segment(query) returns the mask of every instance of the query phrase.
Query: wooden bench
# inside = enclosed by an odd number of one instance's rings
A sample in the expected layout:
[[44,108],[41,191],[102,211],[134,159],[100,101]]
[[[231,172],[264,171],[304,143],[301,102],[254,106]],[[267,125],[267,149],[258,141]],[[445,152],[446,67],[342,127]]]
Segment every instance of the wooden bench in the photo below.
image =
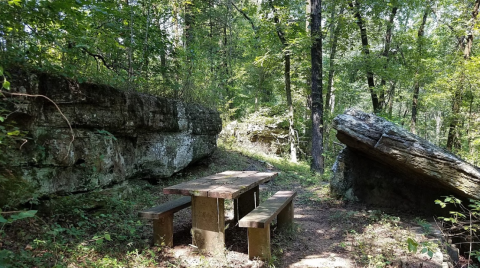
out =
[[281,229],[292,225],[294,216],[293,199],[296,195],[296,191],[279,191],[248,214],[239,221],[239,227],[248,227],[248,250],[249,258],[252,259],[258,257],[263,260],[268,260],[271,258],[270,237],[270,224],[277,215],[277,226]]
[[191,206],[191,199],[190,195],[185,197],[179,198],[160,205],[138,213],[139,216],[144,219],[153,219],[153,232],[154,238],[153,240],[155,244],[162,245],[163,242],[165,246],[173,247],[173,214],[178,211],[185,208]]

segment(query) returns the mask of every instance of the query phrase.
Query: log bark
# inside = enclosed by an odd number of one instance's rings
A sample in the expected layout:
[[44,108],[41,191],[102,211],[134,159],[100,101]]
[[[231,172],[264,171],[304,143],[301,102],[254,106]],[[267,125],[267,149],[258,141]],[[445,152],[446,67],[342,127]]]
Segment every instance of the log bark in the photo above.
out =
[[[480,169],[466,162],[445,150],[380,117],[351,109],[335,118],[333,126],[337,131],[337,138],[350,149],[363,155],[375,162],[404,175],[405,182],[414,185],[419,185],[438,188],[442,194],[449,192],[464,198],[480,199]],[[386,177],[381,180],[390,180]]]

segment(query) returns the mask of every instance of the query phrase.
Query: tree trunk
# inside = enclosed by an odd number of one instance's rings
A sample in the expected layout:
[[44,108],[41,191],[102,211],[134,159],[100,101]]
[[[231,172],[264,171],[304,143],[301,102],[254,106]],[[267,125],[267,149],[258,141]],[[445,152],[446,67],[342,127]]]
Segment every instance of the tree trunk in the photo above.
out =
[[139,69],[143,69],[145,76],[146,84],[145,84],[147,93],[149,90],[149,74],[148,70],[149,64],[149,55],[150,57],[148,41],[149,36],[150,20],[150,16],[151,8],[150,10],[151,2],[152,1],[148,1],[148,5],[144,2],[143,1],[144,9],[147,9],[146,22],[145,37],[144,42],[143,57],[142,68]]
[[272,10],[274,14],[274,20],[277,34],[283,46],[284,60],[284,69],[285,89],[287,101],[287,105],[289,109],[288,118],[289,116],[289,133],[290,153],[292,162],[297,162],[297,157],[295,140],[294,117],[294,110],[291,93],[290,64],[290,55],[289,46],[284,33],[281,28],[280,21],[278,16],[277,11],[274,6],[272,0],[270,0],[269,3]]
[[129,24],[130,36],[129,46],[128,57],[128,90],[133,90],[133,47],[132,47],[134,42],[133,41],[134,37],[133,36],[133,7],[131,2],[130,4],[128,0],[127,1],[127,6],[130,6],[130,20],[128,24]]
[[[333,81],[335,73],[335,64],[337,48],[338,39],[340,32],[341,26],[341,22],[338,18],[336,25],[333,23],[336,9],[333,6],[331,16],[332,25],[330,31],[330,43],[329,70],[328,75],[324,114],[323,119],[324,119],[323,130],[323,139],[324,141],[323,146],[323,151],[328,151],[330,147],[329,140],[330,129],[331,129],[329,122],[330,122],[330,116],[334,111],[334,100],[335,98],[333,85]],[[343,5],[337,16],[342,16],[344,11]]]
[[396,81],[393,81],[391,84],[389,92],[388,105],[387,103],[388,110],[388,114],[390,118],[392,117],[393,105],[394,100],[395,96],[395,93]]
[[417,38],[417,68],[414,80],[414,86],[412,102],[412,106],[411,127],[411,132],[416,134],[417,109],[420,84],[419,80],[420,64],[420,58],[422,55],[423,40],[424,34],[424,29],[430,8],[431,7],[427,6],[423,16],[421,25],[418,31]]
[[[460,133],[458,130],[458,126],[460,122],[460,112],[462,101],[462,97],[465,80],[465,72],[466,71],[462,70],[458,87],[456,87],[453,98],[452,103],[452,118],[449,126],[449,130],[447,138],[447,149],[451,151],[455,148],[457,150],[461,148],[460,137]],[[473,44],[473,33],[475,24],[478,14],[480,4],[480,0],[476,0],[473,11],[471,12],[472,16],[469,22],[469,27],[467,30],[467,34],[464,38],[467,42],[458,42],[462,47],[464,60],[466,61],[470,59],[471,51]]]
[[311,169],[322,174],[324,170],[323,145],[323,107],[322,84],[322,45],[321,22],[321,0],[311,0],[311,37],[313,41],[311,49],[311,60],[312,66],[311,70],[312,74],[311,82],[312,114],[312,158]]
[[357,1],[349,1],[349,5],[352,9],[358,26],[360,30],[361,39],[362,47],[362,53],[365,57],[366,63],[366,68],[367,82],[371,96],[373,109],[374,113],[377,114],[382,111],[379,102],[378,96],[375,92],[375,85],[372,68],[370,63],[369,54],[370,54],[369,47],[367,32],[366,28],[365,28],[363,19],[360,13],[359,7]]
[[467,61],[470,58],[472,46],[473,46],[473,35],[475,23],[479,12],[480,2],[480,0],[476,0],[472,13],[471,12],[472,16],[469,22],[469,28],[467,31],[466,41],[464,49],[464,57]]
[[193,28],[195,23],[195,17],[194,13],[195,5],[195,1],[185,2],[185,13],[184,18],[185,22],[184,29],[185,38],[184,49],[186,53],[187,67],[187,73],[185,78],[183,92],[191,92],[191,88],[193,87],[193,74],[194,54],[192,45],[194,41],[194,32]]
[[[340,31],[341,27],[340,23],[342,22],[338,21],[334,29],[334,31],[332,26],[330,38],[331,43],[329,61],[329,71],[328,75],[327,88],[325,104],[325,109],[326,115],[333,113],[334,108],[331,102],[333,91],[333,82],[335,71],[334,64],[336,56],[338,38]],[[343,6],[338,15],[338,17],[342,15],[344,11]],[[331,18],[333,22],[333,17],[335,13],[335,9],[333,7],[332,14]]]
[[446,147],[448,150],[453,152],[453,149],[459,150],[461,148],[460,141],[459,132],[457,128],[460,122],[460,111],[462,100],[464,77],[462,77],[457,88],[455,89],[453,98],[452,103],[452,118],[449,126],[449,130],[447,138],[447,143]]
[[285,51],[284,59],[285,63],[284,76],[285,82],[285,86],[287,101],[287,105],[289,108],[289,115],[288,113],[289,121],[289,140],[290,144],[291,162],[297,162],[297,154],[295,140],[294,117],[294,110],[291,93],[291,89],[290,66],[291,66],[290,61],[290,56],[289,51]]
[[[390,15],[388,24],[387,25],[385,37],[385,41],[383,55],[386,59],[386,62],[384,66],[384,70],[387,71],[388,66],[390,59],[390,50],[392,35],[392,31],[394,23],[394,19],[398,9],[397,7],[393,7]],[[385,93],[386,81],[385,77],[382,77],[381,82],[381,89],[379,101],[380,108],[384,108],[385,106]]]

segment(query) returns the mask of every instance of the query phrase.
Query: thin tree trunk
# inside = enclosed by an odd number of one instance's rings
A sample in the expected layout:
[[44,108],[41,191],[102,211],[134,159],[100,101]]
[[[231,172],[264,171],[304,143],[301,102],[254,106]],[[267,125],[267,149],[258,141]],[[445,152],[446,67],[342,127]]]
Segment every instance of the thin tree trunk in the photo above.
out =
[[424,34],[424,29],[430,9],[428,5],[425,10],[423,15],[422,22],[418,31],[417,38],[417,54],[418,52],[417,59],[417,68],[414,81],[414,86],[412,102],[412,106],[411,127],[411,132],[416,134],[417,111],[419,91],[420,87],[419,77],[420,67],[420,58],[422,55],[423,40]]
[[369,47],[367,32],[366,28],[365,28],[363,19],[360,13],[358,1],[349,1],[349,5],[352,9],[358,26],[360,30],[361,39],[362,47],[362,52],[365,57],[366,63],[366,68],[367,82],[369,90],[371,95],[373,110],[375,114],[381,113],[381,109],[379,101],[378,96],[375,92],[375,87],[374,76],[370,62],[369,55],[370,54]]
[[187,75],[185,79],[183,91],[186,91],[187,93],[191,92],[191,88],[193,87],[193,74],[194,54],[192,45],[194,41],[194,33],[193,29],[195,22],[194,9],[195,1],[189,2],[184,2],[185,8],[185,19],[184,17],[185,23],[184,27],[185,39],[184,48],[186,52],[187,68]]
[[[393,7],[390,15],[388,24],[387,25],[385,37],[385,41],[383,55],[386,59],[386,64],[385,62],[384,68],[385,72],[387,70],[390,59],[390,50],[392,35],[392,31],[394,23],[394,19],[398,9],[397,7]],[[381,82],[381,91],[380,93],[379,104],[381,108],[384,108],[385,104],[385,91],[386,81],[385,77],[382,77]]]
[[[325,104],[325,111],[328,118],[328,114],[332,113],[334,108],[331,102],[331,98],[334,93],[333,90],[333,82],[335,71],[335,66],[334,68],[335,63],[338,39],[341,27],[340,23],[342,22],[338,21],[333,31],[333,27],[332,26],[330,37],[331,45],[330,49],[329,64],[329,71],[328,75],[327,88]],[[343,6],[337,16],[341,16],[344,11]],[[333,9],[331,18],[332,20],[335,13],[335,9]]]
[[334,110],[334,98],[335,100],[334,92],[333,83],[335,72],[335,64],[337,48],[338,39],[340,32],[341,27],[341,23],[340,18],[338,18],[336,24],[333,23],[335,15],[339,17],[343,15],[344,10],[343,5],[337,15],[335,7],[332,8],[331,17],[330,16],[332,25],[330,31],[330,35],[329,39],[331,44],[330,45],[329,67],[327,85],[327,89],[325,103],[325,107],[323,117],[324,121],[323,128],[324,132],[323,133],[323,151],[328,152],[330,144],[329,143],[329,136],[330,132],[331,124],[326,122],[330,122],[330,117]]
[[460,140],[458,130],[458,126],[460,122],[460,111],[462,99],[463,89],[464,78],[463,76],[459,82],[459,86],[455,89],[453,98],[452,103],[452,118],[449,126],[449,130],[447,138],[447,144],[446,146],[449,151],[453,151],[454,147],[457,151],[461,148],[460,144]]
[[127,0],[127,6],[130,6],[130,20],[129,24],[130,34],[130,39],[128,55],[128,90],[132,90],[133,89],[132,85],[133,81],[133,35],[133,7],[131,3]]
[[274,20],[277,34],[283,46],[284,60],[284,69],[285,89],[287,101],[287,105],[289,109],[288,118],[289,116],[289,132],[290,154],[290,160],[293,162],[297,162],[297,157],[295,140],[294,117],[294,109],[292,100],[291,93],[290,55],[289,46],[284,33],[281,28],[280,21],[278,17],[277,12],[273,4],[272,0],[270,0],[269,3],[271,7],[274,14]]
[[322,83],[322,45],[321,22],[321,0],[311,0],[311,36],[313,41],[311,49],[312,76],[311,80],[312,112],[312,158],[311,169],[321,174],[324,172],[323,141],[323,106]]
[[442,112],[440,111],[436,111],[438,112],[434,115],[436,123],[435,134],[435,142],[438,147],[440,144],[441,127],[442,125],[443,119]]
[[395,80],[393,83],[392,81],[389,92],[388,107],[388,114],[390,118],[392,117],[393,105],[394,100],[395,96],[395,92],[396,82]]
[[473,115],[473,111],[474,95],[472,94],[470,98],[469,107],[469,114],[467,124],[466,133],[468,145],[469,153],[472,154],[473,154],[473,150],[472,143],[473,138],[470,134],[471,129],[472,125],[472,121],[474,120]]
[[149,80],[148,82],[149,75],[148,71],[149,59],[148,61],[149,55],[149,51],[148,38],[150,22],[150,16],[151,8],[150,10],[151,2],[150,0],[146,6],[145,4],[145,0],[144,2],[144,6],[147,10],[146,23],[146,30],[144,42],[143,57],[142,67],[139,69],[143,69],[146,79],[146,84],[145,84],[147,93],[149,90]]
[[472,46],[473,46],[473,40],[474,36],[473,35],[475,23],[479,12],[480,2],[480,0],[476,0],[472,13],[471,12],[472,16],[469,22],[469,29],[467,30],[466,43],[464,49],[464,57],[467,61],[470,58]]
[[[462,101],[462,97],[465,81],[465,72],[463,68],[460,78],[459,85],[455,88],[454,96],[452,102],[452,119],[449,126],[449,131],[447,137],[447,144],[446,146],[448,150],[452,151],[454,148],[458,150],[461,148],[460,137],[460,133],[458,129],[458,126],[460,122],[460,112]],[[480,6],[480,0],[476,0],[472,13],[471,12],[472,16],[469,22],[469,27],[467,30],[467,36],[464,37],[467,42],[458,42],[462,47],[464,60],[467,61],[470,59],[471,53],[471,49],[473,45],[473,33],[476,20],[478,15],[478,11]]]

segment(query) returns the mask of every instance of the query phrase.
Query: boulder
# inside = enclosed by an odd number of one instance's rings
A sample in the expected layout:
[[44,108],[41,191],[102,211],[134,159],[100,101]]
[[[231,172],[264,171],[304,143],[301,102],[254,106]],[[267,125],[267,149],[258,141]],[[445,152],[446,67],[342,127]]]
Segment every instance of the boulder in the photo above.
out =
[[[121,91],[108,86],[86,83],[77,83],[68,79],[45,74],[14,75],[11,79],[12,92],[47,96],[50,100],[43,97],[31,97],[7,96],[11,104],[9,108],[13,113],[9,115],[8,120],[28,132],[26,143],[10,151],[9,162],[1,172],[0,182],[10,187],[0,187],[0,191],[12,194],[22,188],[25,192],[22,198],[52,194],[66,194],[91,190],[137,177],[155,179],[166,178],[179,171],[194,162],[213,153],[216,146],[217,135],[221,130],[221,120],[218,112],[195,104],[188,104],[178,101],[130,91]],[[9,195],[0,193],[0,206]],[[12,189],[13,185],[18,185],[17,189]]]
[[435,200],[447,195],[453,195],[464,198],[480,199],[480,169],[468,163],[449,152],[427,141],[380,117],[357,110],[351,109],[335,118],[332,125],[337,131],[337,139],[347,146],[339,155],[333,168],[333,176],[331,186],[331,190],[334,194],[355,200],[360,200],[368,204],[386,206],[400,207],[406,209],[417,208],[432,209]]

